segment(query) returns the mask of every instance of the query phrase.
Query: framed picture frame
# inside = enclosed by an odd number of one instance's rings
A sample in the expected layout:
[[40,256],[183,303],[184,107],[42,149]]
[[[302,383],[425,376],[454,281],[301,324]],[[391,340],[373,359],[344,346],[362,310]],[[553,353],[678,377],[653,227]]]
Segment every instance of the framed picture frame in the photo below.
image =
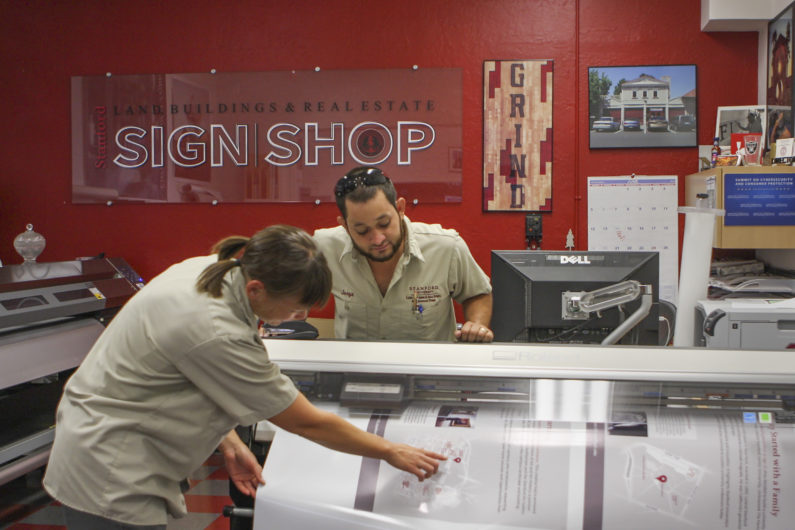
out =
[[458,147],[448,147],[448,170],[452,172],[462,172],[462,164],[463,152],[462,148]]
[[[184,102],[183,113],[173,113],[169,115],[169,124],[171,132],[180,126],[196,126],[209,131],[210,115],[199,110],[210,102],[210,89],[176,75],[172,75],[167,80],[166,87],[169,104],[173,102]],[[201,184],[210,183],[212,179],[211,168],[209,164],[203,164],[196,167],[183,167],[169,161],[169,176],[184,180],[184,182],[197,181]]]
[[769,105],[767,109],[768,118],[767,116],[765,146],[773,150],[774,145],[778,139],[784,139],[793,138],[793,110],[792,106],[781,106]]
[[793,138],[793,108],[795,85],[793,81],[793,18],[795,7],[793,2],[768,23],[767,53],[766,100],[768,106],[766,134],[766,146],[773,149],[777,139]]
[[533,212],[546,212],[552,210],[553,156],[553,125],[554,61],[550,59],[518,59],[514,60],[484,60],[483,81],[483,169],[482,192],[484,212],[510,211]]
[[768,23],[767,60],[767,97],[766,101],[768,105],[791,107],[793,103],[793,57],[792,27],[793,17],[793,4],[791,4],[778,15]]
[[743,135],[752,134],[761,134],[760,148],[764,149],[767,126],[767,115],[768,107],[764,105],[756,105],[754,106],[724,106],[718,107],[714,137],[718,138],[719,145],[723,147],[731,147],[734,153],[737,141],[742,141]]
[[589,145],[591,149],[610,148],[697,147],[697,130],[696,65],[687,65],[594,66],[588,67],[589,111]]

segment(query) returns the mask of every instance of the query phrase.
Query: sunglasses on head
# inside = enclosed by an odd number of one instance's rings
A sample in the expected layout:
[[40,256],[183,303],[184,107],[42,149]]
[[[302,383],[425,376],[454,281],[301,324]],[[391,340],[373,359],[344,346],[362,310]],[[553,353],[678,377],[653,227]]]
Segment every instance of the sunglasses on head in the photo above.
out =
[[364,168],[353,170],[338,180],[335,187],[335,197],[344,197],[358,187],[378,185],[388,183],[389,179],[379,168]]

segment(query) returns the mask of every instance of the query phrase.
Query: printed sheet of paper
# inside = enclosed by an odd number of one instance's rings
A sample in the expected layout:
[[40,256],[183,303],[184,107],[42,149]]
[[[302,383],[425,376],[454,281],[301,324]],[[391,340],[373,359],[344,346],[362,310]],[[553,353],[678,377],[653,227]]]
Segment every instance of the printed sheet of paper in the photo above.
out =
[[771,413],[754,412],[639,408],[610,413],[606,423],[535,420],[528,405],[489,403],[414,403],[397,416],[377,414],[354,415],[334,404],[321,404],[325,410],[338,413],[358,426],[392,440],[435,450],[449,457],[434,477],[421,482],[414,476],[376,460],[338,453],[283,431],[277,432],[265,466],[266,486],[259,488],[255,508],[254,530],[317,528],[320,521],[324,529],[393,528],[470,530],[479,529],[553,529],[640,528],[658,530],[674,528],[791,529],[795,506],[787,501],[795,489],[795,475],[791,473],[795,451],[795,430],[790,423],[776,424]]
[[588,249],[592,251],[632,250],[637,251],[658,251],[660,255],[659,297],[675,304],[677,300],[678,273],[678,189],[676,176],[634,176],[588,177]]
[[[269,453],[264,475],[267,485],[257,493],[258,506],[272,495],[285,504],[284,497],[310,499],[318,506],[338,505],[388,517],[391,522],[409,522],[412,528],[474,529],[487,527],[511,529],[526,528],[529,520],[541,528],[566,527],[567,516],[578,523],[582,520],[582,505],[567,506],[571,432],[569,428],[561,429],[552,422],[528,421],[526,405],[474,406],[458,403],[445,405],[420,403],[409,407],[398,417],[356,416],[331,404],[322,404],[325,409],[339,414],[361,428],[382,435],[387,439],[429,449],[448,456],[432,479],[421,482],[414,475],[398,470],[383,462],[334,452],[283,431],[278,431]],[[349,513],[348,527],[352,527],[357,518]],[[259,525],[255,517],[255,528],[272,528]],[[270,519],[262,516],[264,526]],[[582,475],[581,467],[575,474]]]

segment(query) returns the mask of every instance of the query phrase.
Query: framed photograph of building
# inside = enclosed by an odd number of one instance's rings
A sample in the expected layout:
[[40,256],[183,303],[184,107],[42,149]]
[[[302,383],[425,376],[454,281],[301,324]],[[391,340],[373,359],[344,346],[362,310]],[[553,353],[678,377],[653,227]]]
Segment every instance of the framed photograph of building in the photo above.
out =
[[588,68],[589,107],[589,145],[591,149],[606,148],[676,147],[697,147],[697,128],[696,65],[652,65],[647,66],[600,66]]

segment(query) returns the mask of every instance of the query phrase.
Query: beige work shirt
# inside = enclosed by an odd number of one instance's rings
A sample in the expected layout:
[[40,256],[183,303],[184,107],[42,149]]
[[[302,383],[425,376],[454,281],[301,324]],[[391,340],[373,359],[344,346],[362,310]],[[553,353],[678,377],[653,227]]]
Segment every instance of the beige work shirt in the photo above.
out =
[[75,509],[130,524],[147,525],[167,524],[167,511],[176,516],[186,515],[185,501],[178,484],[203,463],[232,428],[274,416],[287,408],[298,395],[295,386],[269,359],[257,332],[258,321],[245,294],[245,280],[239,268],[232,269],[225,277],[220,299],[195,290],[196,279],[204,268],[217,260],[217,255],[187,259],[169,268],[130,299],[95,343],[86,358],[67,383],[57,412],[55,440],[44,482],[45,489],[58,501]]
[[365,256],[355,249],[349,235],[342,226],[316,230],[313,237],[326,257],[333,276],[332,292],[335,304],[335,334],[336,338],[441,341],[455,341],[455,314],[453,300],[462,302],[472,297],[491,292],[489,278],[476,263],[463,239],[454,230],[442,228],[439,224],[414,223],[404,216],[406,228],[406,244],[386,293],[382,296]]

